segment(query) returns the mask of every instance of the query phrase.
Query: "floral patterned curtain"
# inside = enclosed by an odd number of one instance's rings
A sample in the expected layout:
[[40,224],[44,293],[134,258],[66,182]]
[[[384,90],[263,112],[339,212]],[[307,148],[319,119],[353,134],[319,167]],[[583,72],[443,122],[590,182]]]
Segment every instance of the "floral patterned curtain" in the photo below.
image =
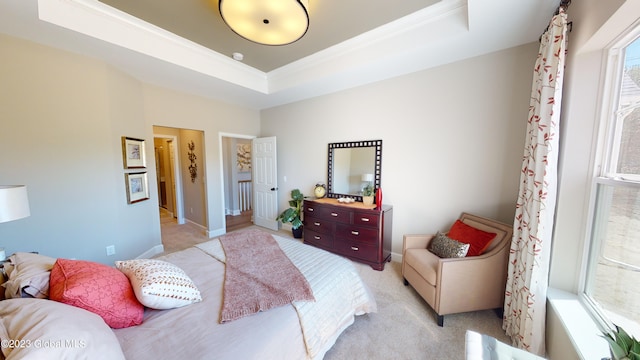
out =
[[549,262],[556,195],[557,164],[559,145],[559,130],[560,110],[566,46],[567,16],[561,8],[552,19],[548,29],[542,36],[539,53],[535,64],[525,146],[519,191],[514,222],[514,232],[510,252],[505,298],[503,328],[511,338],[514,346],[542,356],[545,352],[545,315]]

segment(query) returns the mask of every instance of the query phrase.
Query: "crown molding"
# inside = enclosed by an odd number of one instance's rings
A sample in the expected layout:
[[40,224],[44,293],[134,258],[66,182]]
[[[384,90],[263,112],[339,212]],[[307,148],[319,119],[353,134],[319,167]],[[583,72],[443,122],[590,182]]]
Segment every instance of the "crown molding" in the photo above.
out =
[[[465,20],[467,16],[467,0],[445,0],[307,57],[267,73],[260,71],[121,11],[95,0],[38,0],[38,12],[40,20],[131,50],[141,53],[262,94],[272,94],[301,86],[309,82],[344,72],[348,68],[367,66],[368,62],[375,63],[380,59],[379,47],[383,46],[387,53],[403,52],[408,47],[425,46],[430,40],[424,35],[429,33],[424,30],[435,23],[457,17]],[[442,35],[442,31],[432,32],[432,39]],[[416,45],[415,38],[421,38],[422,45]],[[347,68],[334,66],[338,64],[348,64]],[[466,21],[460,28],[469,29]],[[404,37],[410,41],[398,41]]]
[[158,27],[95,0],[38,0],[38,12],[40,20],[66,28],[137,52],[193,70],[203,74],[265,94],[268,88],[267,83],[267,77],[265,73]]
[[264,109],[352,88],[435,67],[526,43],[537,41],[539,30],[548,25],[549,17],[557,7],[557,0],[443,0],[390,23],[267,73],[261,71],[112,8],[96,0],[2,0],[0,4],[0,32],[56,48],[101,60],[147,84],[163,87],[254,109]]
[[442,0],[441,2],[423,9],[323,50],[274,70],[267,74],[270,94],[299,86],[305,83],[348,71],[348,70],[366,67],[375,67],[384,62],[384,58],[396,56],[398,54],[411,54],[436,42],[440,42],[444,39],[457,36],[468,31],[468,11],[467,0]]

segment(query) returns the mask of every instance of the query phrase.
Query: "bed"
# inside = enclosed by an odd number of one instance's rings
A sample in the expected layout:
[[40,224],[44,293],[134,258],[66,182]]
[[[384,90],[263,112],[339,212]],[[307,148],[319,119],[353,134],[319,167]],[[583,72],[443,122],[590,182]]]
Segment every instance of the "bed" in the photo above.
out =
[[[223,323],[220,322],[224,295],[225,271],[225,255],[218,238],[156,259],[176,266],[191,280],[199,293],[200,299],[172,309],[154,309],[144,307],[140,324],[118,328],[106,326],[107,320],[94,312],[44,297],[11,299],[0,302],[0,336],[3,340],[2,353],[9,359],[21,359],[34,354],[45,355],[49,358],[160,359],[202,359],[206,358],[227,359],[261,359],[268,358],[291,359],[322,359],[342,332],[353,323],[355,316],[377,311],[375,299],[349,260],[292,239],[269,234],[309,283],[316,301],[298,301]],[[57,265],[52,265],[50,297],[59,292],[53,283]],[[29,341],[29,346],[15,342],[7,343],[4,339]],[[25,324],[34,322],[38,325],[25,330]],[[11,280],[4,284],[7,289],[12,288]],[[30,284],[35,287],[37,283],[32,275]],[[51,346],[43,350],[43,340]],[[24,279],[21,279],[21,287],[26,290]],[[42,341],[38,347],[36,341]]]

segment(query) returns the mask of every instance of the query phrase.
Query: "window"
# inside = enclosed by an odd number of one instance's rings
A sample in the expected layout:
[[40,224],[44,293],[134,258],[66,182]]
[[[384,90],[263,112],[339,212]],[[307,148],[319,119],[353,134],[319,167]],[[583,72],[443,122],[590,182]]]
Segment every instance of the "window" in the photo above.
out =
[[603,105],[607,125],[601,140],[600,157],[594,179],[594,197],[591,203],[592,223],[590,235],[590,252],[585,280],[584,295],[590,306],[605,323],[614,323],[635,334],[640,335],[640,73],[640,40],[636,31],[635,37],[622,42],[619,48],[611,50],[607,67],[610,83],[610,106]]

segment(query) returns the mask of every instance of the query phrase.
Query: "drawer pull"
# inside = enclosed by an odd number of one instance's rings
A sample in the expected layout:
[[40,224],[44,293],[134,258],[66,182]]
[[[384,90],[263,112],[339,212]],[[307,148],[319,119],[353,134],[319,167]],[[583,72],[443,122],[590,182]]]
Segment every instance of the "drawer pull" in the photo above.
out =
[[331,213],[331,216],[336,217],[339,215],[336,213]]
[[369,222],[371,220],[368,218],[361,218],[361,221],[365,222]]
[[356,236],[360,234],[359,233],[358,231],[351,231],[351,234],[356,235]]
[[315,210],[312,208],[308,208],[306,209],[310,212],[313,212]]
[[358,247],[352,246],[351,245],[351,249],[355,251],[358,251],[360,249]]
[[319,240],[322,238],[319,236],[315,235],[314,238],[315,240]]
[[321,224],[318,222],[314,222],[315,227],[316,226],[320,226]]

